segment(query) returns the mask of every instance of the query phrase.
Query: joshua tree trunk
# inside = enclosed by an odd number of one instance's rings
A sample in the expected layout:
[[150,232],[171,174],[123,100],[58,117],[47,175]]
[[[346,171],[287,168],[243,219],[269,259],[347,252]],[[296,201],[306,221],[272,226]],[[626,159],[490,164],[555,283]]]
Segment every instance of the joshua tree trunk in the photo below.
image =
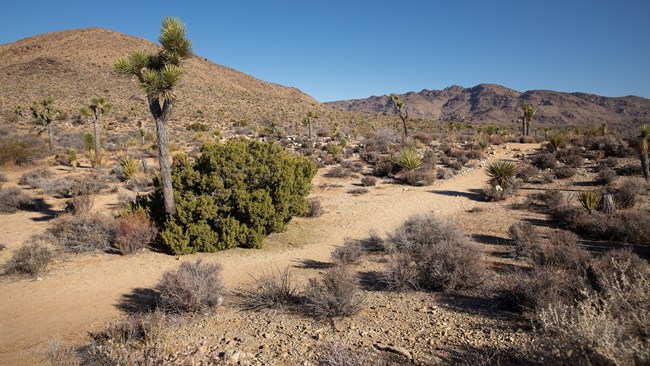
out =
[[54,150],[53,149],[52,131],[51,125],[48,125],[47,129],[48,131],[48,146],[50,151]]
[[640,153],[640,157],[643,175],[646,181],[650,181],[650,164],[647,151]]
[[94,145],[95,154],[95,158],[98,162],[100,151],[100,145],[101,147],[99,133],[98,118],[95,118],[94,121],[94,127],[93,125],[94,131],[94,141],[95,147]]
[[404,136],[407,137],[408,137],[407,119],[407,118],[401,115],[400,114],[400,119],[402,120],[404,132]]
[[311,140],[312,136],[312,124],[310,119],[307,124],[308,124],[308,139]]
[[158,157],[160,169],[161,185],[165,210],[166,214],[173,214],[175,211],[175,203],[173,193],[171,173],[171,155],[169,149],[169,145],[167,127],[167,123],[171,110],[171,104],[166,102],[161,109],[158,99],[150,102],[150,109],[155,119],[157,137],[158,153]]

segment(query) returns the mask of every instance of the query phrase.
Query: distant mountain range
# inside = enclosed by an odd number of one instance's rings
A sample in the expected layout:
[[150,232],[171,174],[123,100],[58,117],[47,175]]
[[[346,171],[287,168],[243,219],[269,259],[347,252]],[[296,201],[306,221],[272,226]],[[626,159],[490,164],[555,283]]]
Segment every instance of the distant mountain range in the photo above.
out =
[[[515,122],[522,116],[522,103],[527,102],[536,110],[535,121],[545,125],[573,127],[606,122],[611,125],[619,125],[629,127],[633,124],[650,123],[650,99],[633,96],[619,97],[605,97],[583,93],[567,93],[544,90],[533,90],[522,93],[499,85],[489,84],[481,84],[470,88],[453,86],[440,90],[423,90],[419,92],[411,92],[400,95],[403,99],[410,118],[429,120],[456,121],[469,121],[477,123],[508,122]],[[386,95],[360,99],[337,101],[324,104],[341,110],[389,115],[395,114],[390,97]]]

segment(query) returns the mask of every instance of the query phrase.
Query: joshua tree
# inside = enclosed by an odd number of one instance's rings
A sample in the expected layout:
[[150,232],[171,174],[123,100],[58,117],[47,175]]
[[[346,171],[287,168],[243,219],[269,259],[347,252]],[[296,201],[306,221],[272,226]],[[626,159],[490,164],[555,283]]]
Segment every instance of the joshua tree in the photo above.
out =
[[525,102],[522,107],[523,111],[522,126],[522,131],[523,135],[528,136],[530,133],[530,125],[533,118],[536,112],[527,102]]
[[650,126],[646,125],[642,125],[639,130],[640,131],[637,149],[641,162],[642,170],[644,177],[646,181],[650,181],[650,164],[648,155],[649,145],[648,141],[650,137]]
[[312,135],[312,121],[319,118],[318,114],[316,112],[312,111],[308,111],[306,115],[303,119],[302,124],[308,126],[308,138],[311,139]]
[[15,106],[12,112],[12,117],[11,117],[14,122],[16,122],[20,120],[20,118],[24,117],[23,109],[20,105],[16,105],[18,106]]
[[191,42],[185,36],[185,26],[176,18],[167,17],[162,21],[161,33],[158,39],[162,48],[157,54],[149,54],[141,50],[135,51],[128,57],[123,57],[117,60],[115,67],[119,73],[129,76],[136,76],[147,96],[149,109],[155,121],[156,127],[161,182],[165,212],[171,214],[175,212],[175,203],[173,193],[171,177],[171,158],[169,148],[167,125],[176,98],[175,91],[182,74],[181,62],[192,55]]
[[36,121],[42,128],[41,132],[47,129],[48,135],[48,142],[49,150],[53,149],[52,129],[52,125],[55,120],[60,113],[60,111],[54,107],[54,103],[53,98],[49,97],[39,102],[33,102],[32,106],[30,107],[32,114]]
[[105,114],[109,113],[113,107],[111,103],[107,101],[104,97],[95,97],[91,99],[91,103],[87,106],[82,106],[80,109],[81,114],[87,116],[93,116],[94,140],[94,156],[96,161],[99,161],[100,151],[99,124],[99,119]]
[[408,113],[404,107],[405,103],[398,95],[393,93],[390,96],[395,111],[401,120],[403,124],[404,133],[405,137],[408,137],[408,131],[407,127]]

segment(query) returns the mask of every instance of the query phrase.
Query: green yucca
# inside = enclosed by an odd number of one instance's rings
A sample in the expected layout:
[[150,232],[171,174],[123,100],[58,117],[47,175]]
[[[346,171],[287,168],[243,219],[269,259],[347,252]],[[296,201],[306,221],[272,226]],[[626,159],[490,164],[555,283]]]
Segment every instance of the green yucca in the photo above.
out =
[[486,169],[486,173],[492,180],[494,185],[498,185],[504,188],[512,184],[515,176],[517,172],[517,167],[515,163],[504,161],[497,161],[489,164]]
[[597,209],[602,197],[600,193],[596,192],[586,191],[588,192],[581,192],[578,197],[578,199],[582,206],[586,209],[591,213],[592,211]]
[[393,155],[392,159],[395,164],[401,167],[403,171],[407,172],[415,170],[422,166],[422,159],[420,155],[416,151],[411,149],[407,149],[398,152]]
[[560,148],[565,146],[565,135],[561,133],[559,133],[548,136],[548,141],[553,150],[553,151],[557,151]]
[[340,154],[343,150],[343,148],[340,144],[332,142],[333,143],[328,144],[326,147],[327,152],[334,156],[336,156]]
[[120,161],[121,173],[121,178],[125,181],[132,179],[137,172],[138,168],[137,163],[135,159],[129,157],[125,157]]

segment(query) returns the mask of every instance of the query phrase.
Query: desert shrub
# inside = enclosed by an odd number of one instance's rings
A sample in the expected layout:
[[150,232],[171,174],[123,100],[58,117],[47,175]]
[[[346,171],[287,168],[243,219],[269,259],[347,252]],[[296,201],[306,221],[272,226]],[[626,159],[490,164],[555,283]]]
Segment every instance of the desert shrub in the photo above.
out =
[[471,149],[466,152],[466,157],[469,159],[473,159],[478,160],[483,158],[483,152],[479,149]]
[[623,165],[616,168],[616,174],[622,176],[639,176],[643,174],[641,166],[641,164],[628,163],[628,164]]
[[556,166],[557,162],[555,154],[551,153],[547,153],[545,154],[541,154],[535,157],[535,158],[532,163],[532,164],[538,168],[543,170],[548,169],[552,169]]
[[518,185],[514,185],[508,186],[504,188],[499,185],[495,185],[489,184],[482,191],[484,197],[486,201],[499,201],[504,200],[512,196],[516,192]]
[[251,286],[243,292],[243,305],[250,310],[258,310],[270,308],[281,308],[299,303],[300,297],[301,286],[294,283],[289,268],[287,268],[283,271],[277,271],[269,273],[263,273],[258,277],[253,277]]
[[325,212],[322,206],[322,204],[319,198],[315,197],[307,200],[308,206],[308,207],[303,216],[308,217],[319,217]]
[[395,165],[391,162],[386,160],[381,160],[377,162],[376,161],[372,174],[377,177],[384,177],[388,176],[393,173],[395,169]]
[[141,212],[135,212],[119,218],[115,221],[114,228],[114,236],[113,247],[123,255],[134,253],[144,248],[156,238],[157,234],[157,228],[147,215]]
[[222,303],[225,291],[221,276],[221,265],[214,263],[204,263],[200,260],[193,262],[184,262],[175,270],[165,272],[156,287],[159,294],[158,307],[166,312],[177,313],[190,313],[210,311]]
[[331,257],[333,262],[338,265],[347,265],[356,264],[360,263],[363,252],[361,245],[355,241],[350,239],[345,239],[344,245],[336,247],[331,253]]
[[345,160],[341,162],[341,167],[348,169],[353,172],[358,173],[362,171],[364,166],[361,162],[349,160]]
[[105,250],[109,249],[114,237],[113,230],[113,219],[99,215],[79,215],[63,214],[54,219],[50,227],[48,228],[47,233],[52,236],[54,242],[60,245],[67,250],[73,252],[89,252],[99,250]]
[[53,252],[40,240],[31,240],[13,253],[12,257],[5,264],[3,269],[4,273],[21,273],[33,276],[38,276],[41,271],[46,268],[53,256]]
[[539,169],[534,166],[529,164],[525,164],[518,167],[516,177],[521,179],[524,182],[528,183],[532,181],[540,172]]
[[207,124],[198,122],[194,122],[196,123],[192,123],[186,126],[186,130],[190,131],[199,132],[204,132],[209,131],[210,128],[209,127]]
[[41,187],[46,193],[58,198],[70,198],[79,196],[96,194],[108,187],[106,176],[99,174],[84,174],[86,175],[73,176],[69,176],[47,180],[42,182]]
[[156,191],[140,200],[137,205],[149,212],[161,229],[162,242],[174,254],[186,254],[199,251],[212,252],[235,247],[260,248],[265,236],[273,232],[282,231],[293,216],[305,214],[307,207],[306,197],[309,192],[311,180],[317,169],[306,157],[287,153],[277,144],[242,140],[231,140],[224,144],[205,144],[200,155],[192,165],[186,156],[178,155],[175,160],[172,175],[177,212],[167,217],[164,213],[160,180],[155,180]]
[[542,172],[541,173],[539,176],[539,181],[543,184],[547,184],[552,183],[555,179],[556,178],[555,173],[551,170],[547,170]]
[[562,230],[558,230],[550,234],[549,241],[540,243],[531,252],[530,257],[533,263],[539,266],[562,269],[569,271],[573,271],[580,273],[586,269],[590,257],[589,253],[578,246],[578,237],[574,233]]
[[14,213],[19,210],[31,210],[35,209],[36,203],[33,197],[17,187],[9,187],[5,188],[0,188],[0,213]]
[[304,293],[305,299],[305,307],[308,314],[317,318],[339,318],[354,315],[361,311],[365,297],[359,288],[358,280],[353,272],[344,266],[335,266],[325,271],[320,278],[314,278],[310,279]]
[[404,224],[389,235],[385,245],[387,250],[395,254],[389,259],[387,268],[383,275],[383,280],[389,288],[398,289],[424,289],[436,291],[454,291],[476,287],[482,283],[486,276],[485,265],[480,251],[470,243],[460,228],[452,220],[442,220],[432,216],[415,216],[406,220]]
[[564,163],[573,168],[579,168],[583,166],[584,164],[584,158],[581,156],[577,154],[572,154],[565,156],[562,160]]
[[434,183],[436,178],[436,174],[434,171],[422,169],[418,169],[416,170],[408,171],[404,173],[403,177],[407,184],[414,186],[425,186],[430,185]]
[[422,165],[422,159],[420,155],[414,150],[410,149],[406,149],[398,152],[394,154],[391,158],[394,164],[400,167],[402,171],[407,172],[412,171],[421,167]]
[[510,237],[514,243],[515,247],[514,252],[517,257],[530,257],[535,247],[539,245],[540,240],[540,236],[535,227],[529,223],[519,222],[510,226],[509,231]]
[[638,197],[643,194],[647,191],[647,187],[645,182],[641,180],[627,179],[622,182],[619,188],[614,192],[613,196],[617,209],[629,209],[634,207],[638,201]]
[[73,215],[79,215],[88,214],[91,210],[94,204],[94,199],[90,196],[78,196],[72,198],[67,201],[64,211],[72,214]]
[[377,179],[374,177],[366,176],[361,179],[361,184],[365,187],[375,186],[377,182]]
[[575,169],[571,167],[558,167],[554,169],[555,176],[560,179],[566,179],[572,177],[577,173],[576,169]]
[[359,157],[368,163],[373,164],[381,160],[382,156],[379,152],[375,151],[368,151],[366,148],[359,153]]
[[369,192],[368,188],[362,187],[356,187],[358,188],[354,188],[347,191],[347,193],[354,195],[361,195],[369,193]]
[[33,188],[40,188],[43,181],[50,178],[54,175],[51,171],[46,168],[39,168],[23,173],[19,181],[19,184],[26,185]]
[[436,177],[439,179],[449,179],[453,178],[454,174],[454,173],[451,169],[445,168],[439,168],[436,172]]
[[352,171],[341,166],[336,166],[329,169],[325,176],[329,178],[346,178],[351,176],[352,175]]
[[9,163],[21,166],[30,164],[43,157],[47,154],[47,149],[43,140],[35,136],[25,135],[14,135],[10,136],[4,136],[0,137],[0,164],[4,164]]
[[608,185],[614,182],[618,177],[617,173],[613,169],[607,168],[602,168],[604,169],[600,169],[595,179],[596,183],[602,185]]
[[364,140],[363,144],[367,146],[368,151],[375,150],[381,153],[385,154],[391,151],[393,146],[397,144],[401,140],[401,136],[394,130],[390,128],[383,128],[378,130],[372,135],[368,137]]

